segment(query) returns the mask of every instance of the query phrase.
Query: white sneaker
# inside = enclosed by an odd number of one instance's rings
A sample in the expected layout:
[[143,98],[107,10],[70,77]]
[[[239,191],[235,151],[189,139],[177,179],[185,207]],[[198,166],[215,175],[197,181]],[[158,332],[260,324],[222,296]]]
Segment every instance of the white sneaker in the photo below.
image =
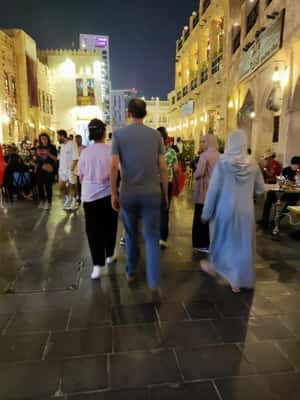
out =
[[106,264],[109,265],[113,264],[114,263],[117,261],[117,256],[113,255],[115,256],[109,257],[107,257],[106,260]]
[[39,210],[40,209],[43,209],[44,207],[45,202],[44,204],[44,202],[40,202],[38,205]]
[[125,246],[126,242],[125,244],[125,237],[121,237],[120,242],[120,246]]
[[94,280],[99,280],[101,277],[101,267],[99,266],[94,266],[93,269],[91,276],[91,279]]
[[78,207],[75,197],[73,197],[73,200],[72,198],[71,203],[68,209],[69,210],[76,210],[77,206]]
[[201,253],[211,254],[210,253],[210,252],[209,248],[198,248],[200,249],[196,249]]
[[168,241],[160,240],[159,242],[160,246],[164,248],[168,248],[169,246],[167,242]]
[[49,209],[50,211],[51,205],[51,204],[47,202],[45,204],[44,202],[43,209],[48,211]]
[[70,203],[71,203],[71,199],[67,196],[64,203],[63,208],[65,209],[69,209]]

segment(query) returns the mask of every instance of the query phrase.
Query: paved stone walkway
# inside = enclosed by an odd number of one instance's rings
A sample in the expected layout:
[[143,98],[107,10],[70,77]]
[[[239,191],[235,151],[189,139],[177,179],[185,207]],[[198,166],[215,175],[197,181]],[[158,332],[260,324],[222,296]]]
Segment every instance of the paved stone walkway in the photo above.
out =
[[81,212],[67,214],[61,209],[57,198],[51,213],[35,209],[31,203],[15,203],[6,215],[0,213],[0,399],[126,400],[186,399],[193,400],[228,400],[279,399],[300,400],[300,282],[299,243],[290,241],[284,234],[280,242],[258,233],[257,288],[254,294],[233,295],[223,282],[215,282],[197,271],[199,260],[192,257],[191,234],[192,210],[188,199],[184,196],[173,204],[170,248],[163,252],[164,276],[163,282],[164,302],[160,307],[151,304],[142,268],[140,282],[130,289],[123,276],[125,261],[123,249],[119,250],[119,263],[103,277],[100,283],[91,282],[89,276],[91,268]]

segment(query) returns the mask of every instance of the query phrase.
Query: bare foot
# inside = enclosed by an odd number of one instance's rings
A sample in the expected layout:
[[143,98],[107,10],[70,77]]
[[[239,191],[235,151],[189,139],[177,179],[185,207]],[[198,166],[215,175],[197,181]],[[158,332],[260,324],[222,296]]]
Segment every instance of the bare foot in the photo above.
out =
[[200,267],[202,271],[209,275],[213,277],[216,277],[216,273],[213,266],[209,261],[205,260],[201,260],[200,263]]

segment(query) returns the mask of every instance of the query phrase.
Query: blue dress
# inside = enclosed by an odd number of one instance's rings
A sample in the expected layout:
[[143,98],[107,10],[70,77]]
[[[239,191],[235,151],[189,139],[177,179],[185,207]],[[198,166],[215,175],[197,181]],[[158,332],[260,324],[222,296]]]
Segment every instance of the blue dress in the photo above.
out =
[[232,160],[222,156],[216,166],[211,179],[203,211],[202,217],[206,220],[210,220],[212,225],[211,242],[211,260],[214,265],[216,271],[234,287],[253,288],[255,280],[254,271],[255,245],[255,228],[254,205],[253,197],[254,193],[259,194],[264,193],[264,181],[260,170],[257,164],[253,162],[240,164],[236,163]]

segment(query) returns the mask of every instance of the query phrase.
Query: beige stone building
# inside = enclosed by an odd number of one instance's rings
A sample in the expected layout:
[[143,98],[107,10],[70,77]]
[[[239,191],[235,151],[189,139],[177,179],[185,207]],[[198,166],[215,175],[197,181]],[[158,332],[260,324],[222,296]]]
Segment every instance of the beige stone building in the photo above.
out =
[[169,118],[170,104],[168,100],[161,100],[158,98],[152,98],[149,100],[145,100],[147,105],[147,115],[145,119],[145,124],[150,127],[154,129],[156,129],[161,126],[168,127],[169,125]]
[[54,101],[55,119],[53,124],[56,129],[63,129],[67,130],[69,134],[81,134],[86,143],[88,140],[88,124],[92,118],[98,118],[104,119],[104,112],[106,97],[106,93],[103,93],[103,72],[105,67],[101,60],[101,52],[97,50],[46,50],[44,51],[39,51],[39,57],[42,62],[47,65],[53,77],[54,93],[55,103]]
[[51,133],[51,129],[53,118],[53,88],[51,74],[48,68],[39,61],[37,57],[37,50],[35,41],[22,30],[14,29],[10,30],[0,30],[0,48],[2,61],[0,66],[1,74],[4,78],[0,84],[0,111],[1,115],[0,128],[0,141],[7,142],[18,142],[25,138],[33,141],[41,130]]
[[300,137],[299,131],[300,117],[300,23],[299,16],[300,2],[293,0],[201,0],[199,10],[194,11],[177,44],[176,53],[176,79],[174,91],[168,95],[171,103],[170,116],[170,128],[174,135],[195,140],[197,149],[200,136],[209,130],[213,130],[221,138],[225,139],[228,132],[238,126],[246,130],[249,138],[249,145],[257,157],[261,156],[266,149],[274,149],[283,161],[287,162],[292,155],[300,154]]
[[15,141],[18,135],[17,114],[17,105],[16,82],[16,58],[14,48],[14,40],[4,32],[0,30],[0,55],[1,59],[0,66],[0,74],[1,78],[0,83],[0,143],[4,141]]

